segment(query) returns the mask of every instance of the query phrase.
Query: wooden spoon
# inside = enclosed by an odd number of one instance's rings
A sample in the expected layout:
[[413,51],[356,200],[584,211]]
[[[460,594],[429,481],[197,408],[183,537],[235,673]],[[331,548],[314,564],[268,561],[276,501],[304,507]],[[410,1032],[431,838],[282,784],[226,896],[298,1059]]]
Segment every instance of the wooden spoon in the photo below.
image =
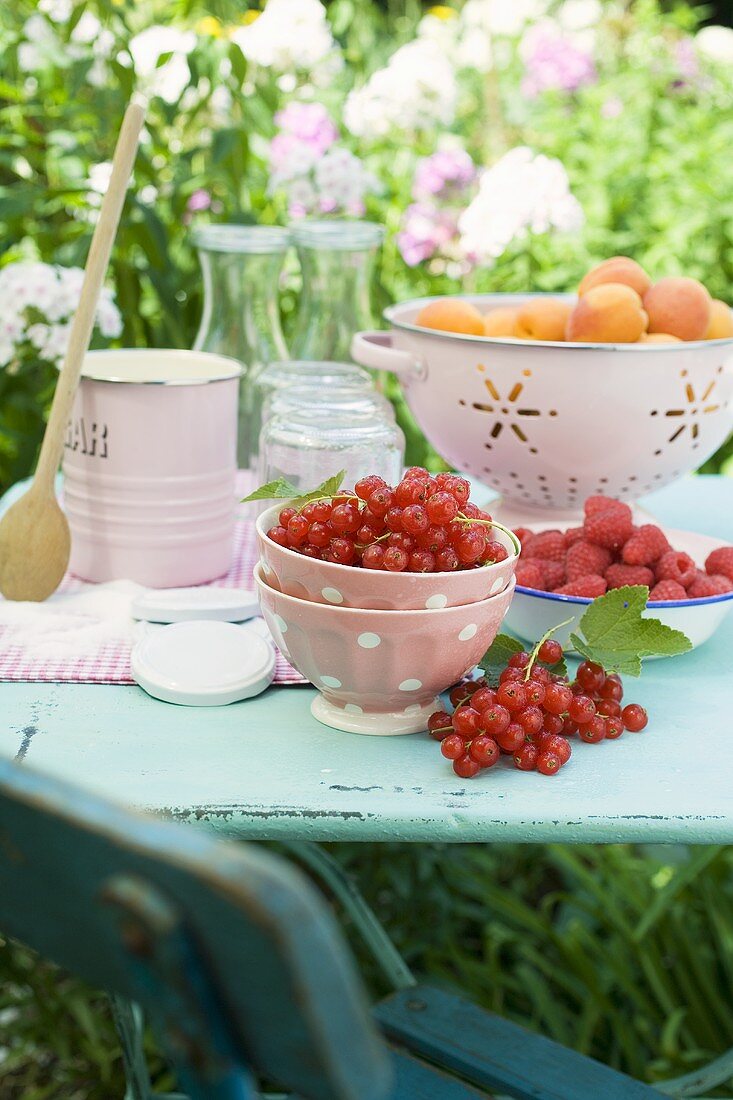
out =
[[34,478],[29,489],[7,512],[0,523],[0,593],[10,600],[43,601],[57,589],[67,569],[71,544],[68,522],[56,499],[55,480],[62,452],[63,440],[93,328],[98,299],[106,272],[135,158],[145,112],[141,105],[131,102],[126,111],[115,150],[109,185],[104,197],[89,251],[79,303],[72,324],[67,352],[60,372]]

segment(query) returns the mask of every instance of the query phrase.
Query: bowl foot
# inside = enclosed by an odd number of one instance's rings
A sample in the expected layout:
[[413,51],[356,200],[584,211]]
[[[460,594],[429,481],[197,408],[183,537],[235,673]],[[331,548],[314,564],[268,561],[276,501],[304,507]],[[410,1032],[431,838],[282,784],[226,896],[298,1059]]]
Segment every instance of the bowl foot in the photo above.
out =
[[321,695],[317,695],[311,705],[311,713],[320,723],[345,732],[381,736],[392,736],[416,733],[427,729],[427,720],[431,713],[440,708],[440,701],[436,698],[429,703],[422,706],[415,704],[415,709],[404,710],[382,713],[360,713],[348,711],[329,702]]

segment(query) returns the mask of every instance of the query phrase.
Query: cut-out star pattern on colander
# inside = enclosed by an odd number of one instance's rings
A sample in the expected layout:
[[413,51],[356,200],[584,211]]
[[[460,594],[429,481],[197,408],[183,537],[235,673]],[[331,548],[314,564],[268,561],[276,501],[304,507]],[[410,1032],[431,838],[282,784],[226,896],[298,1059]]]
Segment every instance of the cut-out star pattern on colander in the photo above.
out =
[[[680,407],[664,410],[654,409],[649,412],[651,417],[663,416],[671,420],[672,430],[667,442],[672,444],[688,427],[692,440],[692,449],[699,447],[700,417],[720,410],[720,404],[715,402],[714,393],[722,368],[719,368],[716,375],[704,387],[699,397],[696,394],[694,385],[688,380],[688,370],[682,370],[679,375],[683,381],[683,388],[685,403]],[[661,448],[654,451],[656,456],[662,453]]]
[[[540,417],[544,413],[538,408],[530,408],[525,403],[517,404],[525,389],[525,383],[521,381],[514,382],[506,397],[502,398],[498,388],[490,378],[484,376],[483,383],[492,402],[472,402],[470,407],[479,412],[488,414],[495,419],[485,446],[490,451],[493,445],[492,441],[497,440],[506,427],[523,443],[527,445],[531,454],[538,454],[537,448],[533,446],[526,430],[532,418]],[[531,377],[531,369],[524,369],[521,374],[526,378]],[[481,374],[486,371],[485,365],[479,363],[476,368]],[[557,410],[549,409],[547,415],[554,417],[558,415]],[[459,404],[465,406],[467,402],[460,399]]]

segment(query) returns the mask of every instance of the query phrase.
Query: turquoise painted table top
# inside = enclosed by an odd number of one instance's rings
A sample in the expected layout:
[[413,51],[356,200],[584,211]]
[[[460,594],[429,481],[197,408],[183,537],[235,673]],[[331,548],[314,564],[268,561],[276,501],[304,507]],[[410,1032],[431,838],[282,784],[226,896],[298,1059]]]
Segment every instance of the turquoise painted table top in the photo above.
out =
[[[600,745],[575,744],[572,762],[558,777],[548,778],[500,766],[471,781],[458,780],[427,735],[375,739],[341,733],[318,724],[308,712],[313,690],[306,687],[272,688],[256,699],[228,707],[204,709],[177,707],[154,701],[136,687],[0,683],[0,752],[124,802],[187,819],[206,819],[219,828],[245,837],[326,840],[641,842],[723,843],[733,841],[733,772],[730,745],[733,704],[733,613],[713,640],[699,650],[675,659],[649,663],[638,685],[629,680],[628,696],[648,707],[651,717],[647,732]],[[733,540],[733,479],[689,478],[644,501],[661,522]]]

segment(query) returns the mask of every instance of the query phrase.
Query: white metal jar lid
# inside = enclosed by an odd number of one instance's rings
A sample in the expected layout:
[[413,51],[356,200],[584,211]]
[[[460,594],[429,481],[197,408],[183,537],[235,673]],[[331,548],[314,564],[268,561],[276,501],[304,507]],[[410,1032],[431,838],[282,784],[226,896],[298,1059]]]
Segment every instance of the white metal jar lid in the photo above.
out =
[[171,623],[193,620],[219,620],[229,622],[240,622],[260,614],[258,599],[253,591],[243,589],[204,586],[184,588],[162,589],[148,589],[132,600],[131,611],[134,618],[152,622]]
[[150,629],[138,642],[132,651],[132,671],[135,681],[151,696],[170,703],[192,706],[217,706],[230,704],[259,694],[273,681],[275,661],[274,649],[257,631],[230,623],[213,621],[187,621]]

